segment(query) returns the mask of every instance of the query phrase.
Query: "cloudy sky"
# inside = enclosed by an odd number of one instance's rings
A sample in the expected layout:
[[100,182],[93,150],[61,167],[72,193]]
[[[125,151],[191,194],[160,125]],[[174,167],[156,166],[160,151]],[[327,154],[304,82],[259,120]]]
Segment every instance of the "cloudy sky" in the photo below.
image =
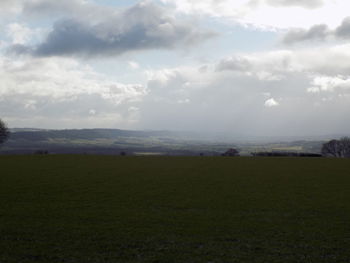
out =
[[11,127],[63,128],[104,128],[205,131],[230,132],[237,134],[264,135],[320,135],[350,132],[350,2],[345,0],[119,0],[0,0],[0,116]]

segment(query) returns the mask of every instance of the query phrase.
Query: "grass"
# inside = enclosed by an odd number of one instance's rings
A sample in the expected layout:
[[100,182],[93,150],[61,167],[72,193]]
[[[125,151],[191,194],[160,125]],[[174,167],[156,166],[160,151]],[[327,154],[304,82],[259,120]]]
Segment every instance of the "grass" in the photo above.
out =
[[51,262],[246,262],[350,262],[350,160],[343,159],[303,158],[240,158],[218,157],[168,157],[160,156],[130,157],[96,156],[0,156],[0,262]]

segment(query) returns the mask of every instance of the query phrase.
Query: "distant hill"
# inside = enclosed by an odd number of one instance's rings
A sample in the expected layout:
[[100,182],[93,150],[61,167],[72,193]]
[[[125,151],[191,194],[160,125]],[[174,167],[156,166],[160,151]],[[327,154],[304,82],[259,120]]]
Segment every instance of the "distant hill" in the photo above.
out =
[[51,129],[46,129],[30,128],[10,128],[10,131],[13,132],[18,132],[33,131],[46,131]]
[[198,135],[190,132],[158,131],[142,131],[111,129],[78,129],[56,130],[49,130],[25,128],[11,129],[11,134],[9,139],[0,150],[0,153],[31,153],[44,150],[53,153],[80,153],[103,154],[116,154],[120,152],[137,153],[148,153],[152,154],[156,153],[182,155],[197,155],[199,151],[210,149],[210,154],[219,154],[222,148],[213,150],[211,147],[203,147],[203,142],[198,140]]
[[103,139],[116,139],[120,137],[137,137],[141,138],[158,137],[169,137],[188,138],[192,135],[187,132],[156,131],[135,131],[131,130],[109,129],[77,129],[55,130],[28,129],[27,129],[12,129],[11,140],[16,140],[21,139],[39,141],[51,139],[84,139],[88,140]]
[[234,139],[218,134],[172,131],[143,131],[112,129],[76,129],[56,130],[28,128],[11,129],[11,134],[9,139],[0,149],[0,154],[24,154],[47,151],[50,153],[97,154],[118,154],[122,152],[129,154],[156,154],[179,155],[219,155],[230,148],[239,148],[242,155],[248,155],[251,153],[265,151],[281,151],[315,153],[319,153],[322,143],[327,140],[319,137],[305,139],[298,137],[293,138],[285,137],[278,138],[256,137],[237,137]]

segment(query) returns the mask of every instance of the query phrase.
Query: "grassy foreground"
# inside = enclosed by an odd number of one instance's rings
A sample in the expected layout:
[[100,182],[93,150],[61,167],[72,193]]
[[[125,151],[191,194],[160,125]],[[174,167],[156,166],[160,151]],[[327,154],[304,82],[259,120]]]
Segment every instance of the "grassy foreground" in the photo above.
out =
[[179,157],[128,157],[94,156],[0,156],[0,262],[145,262],[318,262],[350,262],[350,160],[340,159],[273,158]]

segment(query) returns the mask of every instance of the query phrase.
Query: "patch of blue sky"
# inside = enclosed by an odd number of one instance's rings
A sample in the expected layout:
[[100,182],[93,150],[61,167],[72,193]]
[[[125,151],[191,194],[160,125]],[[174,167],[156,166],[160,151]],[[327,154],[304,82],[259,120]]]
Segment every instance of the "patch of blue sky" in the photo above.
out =
[[[210,28],[218,33],[219,35],[215,40],[211,42],[211,50],[215,55],[224,56],[231,53],[244,52],[254,52],[265,51],[275,49],[278,45],[280,34],[275,31],[269,31],[241,25],[236,23],[224,23],[220,21],[213,19],[207,19],[202,22],[202,27]],[[206,47],[206,51],[208,51],[208,47]]]
[[[172,50],[147,50],[145,51],[133,52],[100,60],[91,60],[87,62],[98,72],[106,75],[112,80],[124,83],[137,83],[146,84],[147,79],[144,72],[148,70],[158,70],[166,68],[172,68],[190,64],[191,63],[190,59],[185,52]],[[130,67],[129,62],[135,62],[140,66],[137,69]]]

